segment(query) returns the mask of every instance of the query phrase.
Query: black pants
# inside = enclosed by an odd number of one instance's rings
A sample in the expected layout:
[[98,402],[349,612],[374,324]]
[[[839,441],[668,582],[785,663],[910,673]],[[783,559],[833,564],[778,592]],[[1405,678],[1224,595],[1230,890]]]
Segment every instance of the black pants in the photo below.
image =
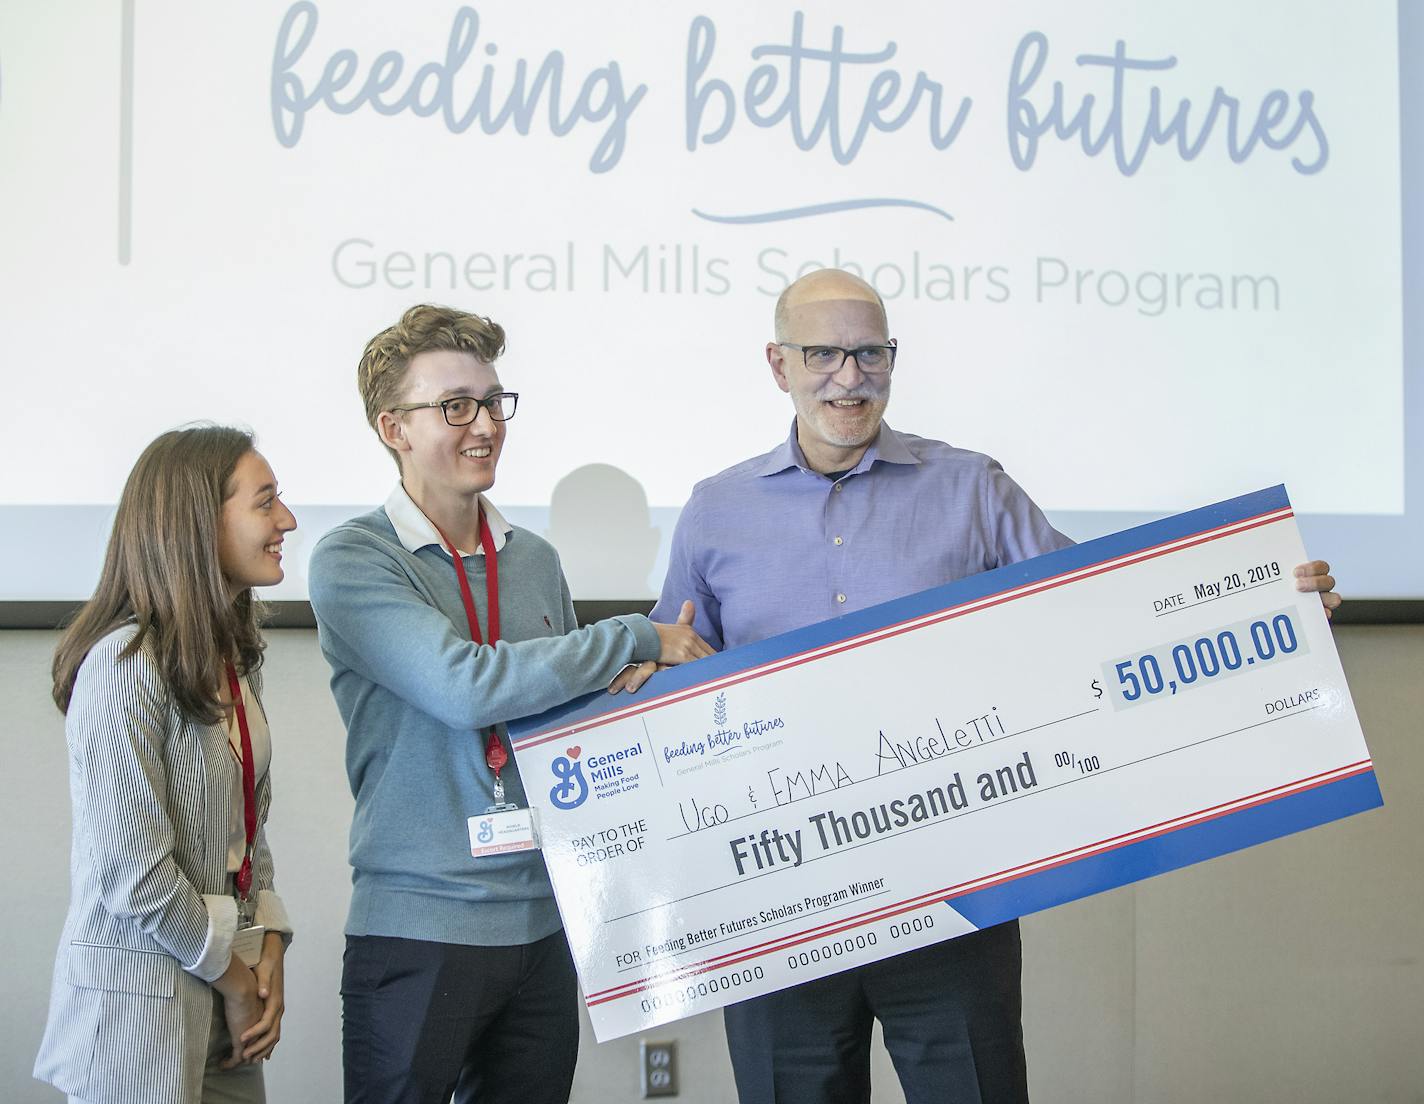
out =
[[724,1016],[740,1104],[864,1104],[870,1100],[870,1043],[873,1020],[878,1018],[908,1104],[1027,1104],[1027,1087],[1021,1023],[1021,948],[1017,922],[1011,922],[724,1008]]
[[570,1094],[579,1040],[576,973],[562,931],[533,944],[503,947],[478,947],[377,936],[347,937],[342,984],[345,1099],[350,1104],[447,1104],[453,1092],[457,1104],[566,1104]]

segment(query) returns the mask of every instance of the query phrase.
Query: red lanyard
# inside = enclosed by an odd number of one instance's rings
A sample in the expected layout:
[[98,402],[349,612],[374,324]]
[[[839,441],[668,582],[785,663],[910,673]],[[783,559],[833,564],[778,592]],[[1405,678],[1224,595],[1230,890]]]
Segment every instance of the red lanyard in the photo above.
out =
[[237,717],[240,736],[245,836],[245,847],[242,862],[236,877],[236,884],[240,896],[244,901],[248,898],[252,877],[251,858],[256,831],[255,772],[250,732],[238,678],[233,664],[229,661],[225,664],[230,693]]
[[[486,589],[490,644],[495,644],[500,637],[500,613],[498,587],[498,563],[492,534],[484,509],[479,508],[479,538],[484,555],[486,574]],[[466,615],[471,638],[477,644],[484,644],[477,617],[467,573],[461,555],[443,531],[436,527],[452,559]],[[485,755],[487,764],[495,776],[496,800],[501,800],[503,787],[499,775],[509,757],[499,738],[495,727],[491,726],[487,732]]]

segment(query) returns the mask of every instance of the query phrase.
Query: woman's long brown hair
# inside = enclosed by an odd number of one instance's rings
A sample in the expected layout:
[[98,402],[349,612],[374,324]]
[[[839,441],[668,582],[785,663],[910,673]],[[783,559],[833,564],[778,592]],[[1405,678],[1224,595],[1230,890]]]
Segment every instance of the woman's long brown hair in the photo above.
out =
[[263,643],[257,624],[258,608],[250,587],[233,600],[219,564],[219,527],[223,501],[232,493],[231,478],[240,459],[255,446],[250,432],[225,426],[198,426],[168,432],[155,439],[143,452],[123,488],[97,589],[62,635],[52,665],[53,697],[60,710],[67,713],[79,667],[98,640],[129,621],[137,625],[137,632],[122,654],[127,657],[147,645],[175,702],[186,719],[214,724],[222,714],[219,686],[225,659],[232,658],[240,672],[252,672],[260,666]]

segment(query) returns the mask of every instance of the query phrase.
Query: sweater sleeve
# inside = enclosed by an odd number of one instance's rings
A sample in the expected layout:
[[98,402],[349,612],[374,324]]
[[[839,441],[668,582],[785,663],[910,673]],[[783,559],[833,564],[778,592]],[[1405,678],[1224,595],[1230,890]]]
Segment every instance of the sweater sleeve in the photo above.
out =
[[658,658],[658,635],[646,618],[635,616],[612,618],[559,636],[490,645],[474,643],[458,631],[450,619],[417,591],[394,550],[386,549],[376,536],[349,527],[328,533],[313,552],[309,575],[310,598],[327,653],[361,677],[384,688],[453,729],[466,731],[537,713],[604,686],[627,662]]

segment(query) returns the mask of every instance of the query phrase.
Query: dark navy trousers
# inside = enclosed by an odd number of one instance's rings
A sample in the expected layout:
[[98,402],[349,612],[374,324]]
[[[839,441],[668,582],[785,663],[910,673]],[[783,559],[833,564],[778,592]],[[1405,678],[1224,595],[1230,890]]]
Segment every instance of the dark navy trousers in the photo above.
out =
[[1028,1098],[1021,1021],[1021,948],[1018,922],[1014,921],[724,1008],[725,1025],[741,1104],[867,1104],[870,1098],[870,1041],[873,1020],[881,1020],[885,1042],[909,1104],[1026,1104]]
[[348,936],[343,965],[343,1062],[346,1104],[448,1104],[452,1095],[458,1104],[568,1104],[579,1042],[576,972],[562,930],[536,943],[516,946],[480,947],[377,936]]

